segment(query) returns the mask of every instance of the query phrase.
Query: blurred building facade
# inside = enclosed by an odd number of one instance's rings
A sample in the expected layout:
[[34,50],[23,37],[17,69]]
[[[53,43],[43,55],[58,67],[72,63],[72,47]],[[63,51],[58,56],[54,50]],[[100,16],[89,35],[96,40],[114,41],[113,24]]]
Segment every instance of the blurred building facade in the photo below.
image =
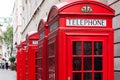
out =
[[115,80],[119,80],[120,78],[120,34],[119,36],[120,32],[120,0],[108,0],[108,3],[107,4],[115,10],[115,16],[113,20],[114,36],[114,67],[115,75],[114,78],[115,76]]
[[[14,43],[18,43],[19,45],[20,41],[20,40],[24,39],[26,36],[26,35],[28,32],[37,30],[38,25],[41,18],[47,17],[50,9],[52,5],[59,3],[63,1],[66,1],[64,0],[15,0],[14,8],[13,10],[14,26]],[[115,80],[119,80],[120,78],[120,52],[119,54],[120,50],[120,24],[119,20],[120,22],[120,0],[96,0],[99,1],[111,7],[115,10],[115,16],[113,20],[114,36],[115,36],[114,39],[114,55],[115,65],[114,63],[115,67],[114,66],[115,73]]]

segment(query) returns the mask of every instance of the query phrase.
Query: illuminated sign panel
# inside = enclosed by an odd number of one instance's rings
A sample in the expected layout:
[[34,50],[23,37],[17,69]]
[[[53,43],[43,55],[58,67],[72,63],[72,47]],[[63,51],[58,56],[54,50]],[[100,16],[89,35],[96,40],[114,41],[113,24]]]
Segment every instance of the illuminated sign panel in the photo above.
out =
[[107,20],[99,19],[66,19],[66,26],[95,26],[106,27],[107,22],[105,21]]
[[34,40],[33,42],[32,40],[32,44],[38,44],[38,41]]

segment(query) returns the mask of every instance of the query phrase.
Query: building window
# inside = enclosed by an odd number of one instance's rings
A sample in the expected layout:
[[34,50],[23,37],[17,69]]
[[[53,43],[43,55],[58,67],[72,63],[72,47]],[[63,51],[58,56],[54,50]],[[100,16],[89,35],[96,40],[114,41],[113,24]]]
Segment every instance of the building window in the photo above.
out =
[[27,4],[27,0],[25,0],[26,5]]

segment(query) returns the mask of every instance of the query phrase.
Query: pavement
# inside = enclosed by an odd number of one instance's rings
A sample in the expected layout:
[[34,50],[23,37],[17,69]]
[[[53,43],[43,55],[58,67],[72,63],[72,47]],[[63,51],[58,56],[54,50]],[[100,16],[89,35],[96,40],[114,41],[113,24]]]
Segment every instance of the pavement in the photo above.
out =
[[0,69],[0,80],[16,80],[16,71],[13,71],[9,69],[8,70],[4,69]]

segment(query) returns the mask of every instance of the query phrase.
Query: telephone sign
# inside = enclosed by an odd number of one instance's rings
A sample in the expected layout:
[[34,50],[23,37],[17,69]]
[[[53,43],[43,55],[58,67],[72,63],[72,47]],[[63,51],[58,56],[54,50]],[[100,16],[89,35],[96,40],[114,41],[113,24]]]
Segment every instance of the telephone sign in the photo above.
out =
[[34,44],[38,44],[38,41],[37,40],[33,40],[32,43]]
[[101,19],[66,19],[66,26],[93,26],[106,27],[106,23],[107,25],[106,20],[102,19]]

